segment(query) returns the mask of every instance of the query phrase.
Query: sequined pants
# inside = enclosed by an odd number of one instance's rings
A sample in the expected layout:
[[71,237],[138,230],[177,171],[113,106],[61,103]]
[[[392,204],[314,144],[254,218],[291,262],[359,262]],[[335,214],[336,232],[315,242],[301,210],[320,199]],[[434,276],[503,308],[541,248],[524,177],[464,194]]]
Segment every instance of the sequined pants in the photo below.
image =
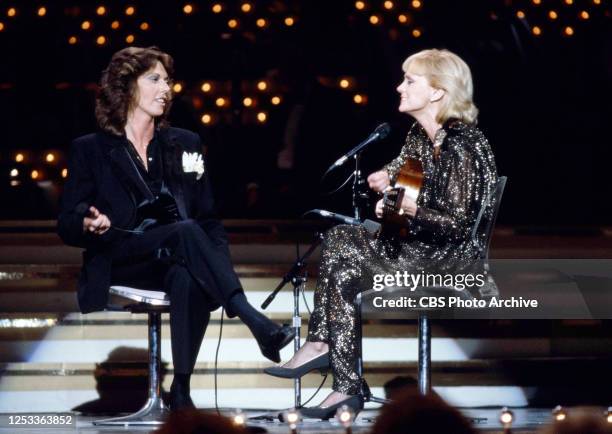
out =
[[354,226],[339,225],[327,232],[323,244],[317,284],[314,297],[314,309],[310,318],[307,342],[326,342],[329,346],[332,371],[334,378],[332,389],[348,395],[358,394],[361,388],[361,380],[357,372],[358,342],[358,329],[356,309],[354,299],[357,293],[366,289],[370,283],[368,261],[372,255],[372,250],[362,229]]

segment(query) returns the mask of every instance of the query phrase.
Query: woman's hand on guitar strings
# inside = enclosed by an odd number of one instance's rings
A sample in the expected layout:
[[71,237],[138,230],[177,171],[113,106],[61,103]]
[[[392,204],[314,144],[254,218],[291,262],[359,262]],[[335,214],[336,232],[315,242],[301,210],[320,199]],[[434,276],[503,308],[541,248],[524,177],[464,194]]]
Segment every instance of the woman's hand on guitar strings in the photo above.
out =
[[403,214],[413,217],[416,215],[417,209],[417,205],[415,201],[406,195],[404,195],[401,205],[401,209],[403,212]]

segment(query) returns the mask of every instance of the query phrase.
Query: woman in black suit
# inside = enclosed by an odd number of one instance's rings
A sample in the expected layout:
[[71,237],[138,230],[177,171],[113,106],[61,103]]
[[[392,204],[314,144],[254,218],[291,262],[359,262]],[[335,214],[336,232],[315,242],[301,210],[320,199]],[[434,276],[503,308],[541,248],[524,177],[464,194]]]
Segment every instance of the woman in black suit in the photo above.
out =
[[189,383],[211,311],[222,305],[230,317],[237,316],[249,327],[265,356],[274,361],[280,361],[279,350],[291,341],[294,332],[288,326],[279,326],[257,311],[248,303],[232,265],[226,234],[215,214],[210,184],[198,135],[186,130],[168,127],[166,119],[171,103],[170,77],[174,60],[170,56],[154,47],[145,48],[129,47],[114,54],[102,76],[99,95],[96,102],[96,117],[101,131],[75,139],[72,144],[68,172],[58,223],[58,233],[66,244],[85,248],[83,268],[79,278],[78,300],[81,311],[85,313],[104,309],[107,304],[109,286],[117,283],[145,288],[160,288],[169,293],[171,304],[170,319],[174,377],[170,395],[172,408],[193,407],[189,393]]

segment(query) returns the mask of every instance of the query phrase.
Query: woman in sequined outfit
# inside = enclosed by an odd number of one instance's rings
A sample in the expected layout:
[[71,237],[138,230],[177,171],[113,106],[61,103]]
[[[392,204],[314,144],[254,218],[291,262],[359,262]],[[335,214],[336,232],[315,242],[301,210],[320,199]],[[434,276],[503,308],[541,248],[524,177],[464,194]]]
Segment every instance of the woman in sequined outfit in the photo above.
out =
[[[400,96],[399,111],[411,115],[415,120],[399,156],[381,170],[370,175],[367,180],[372,191],[383,192],[394,180],[407,157],[418,158],[423,165],[424,183],[416,202],[406,197],[400,206],[411,221],[409,236],[401,239],[380,236],[372,237],[362,227],[342,225],[332,228],[326,235],[323,245],[314,309],[310,319],[307,343],[282,367],[269,368],[267,372],[276,376],[295,377],[330,363],[334,377],[333,391],[317,408],[303,409],[303,415],[316,417],[329,416],[339,405],[348,404],[356,409],[361,408],[361,380],[356,369],[357,351],[357,329],[354,298],[357,293],[372,288],[374,274],[393,274],[397,271],[416,273],[433,266],[443,270],[457,263],[477,257],[478,249],[470,239],[470,233],[485,199],[495,186],[497,179],[496,167],[489,143],[475,125],[477,110],[472,100],[473,87],[470,68],[456,55],[446,50],[425,50],[411,56],[403,63],[404,79],[397,89]],[[376,216],[382,216],[382,200],[376,204]]]

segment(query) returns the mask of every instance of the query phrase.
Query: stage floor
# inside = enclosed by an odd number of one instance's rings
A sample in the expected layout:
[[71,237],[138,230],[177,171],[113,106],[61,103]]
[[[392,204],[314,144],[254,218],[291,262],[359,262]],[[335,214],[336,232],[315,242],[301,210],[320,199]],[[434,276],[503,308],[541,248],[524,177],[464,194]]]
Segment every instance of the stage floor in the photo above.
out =
[[[72,433],[103,434],[124,434],[129,432],[148,433],[153,433],[156,428],[150,427],[132,427],[126,428],[93,426],[92,421],[100,418],[78,416],[76,427],[70,428],[30,428],[0,427],[0,434],[49,434]],[[515,413],[515,422],[512,429],[512,433],[531,434],[550,421],[551,409],[520,408],[511,410]],[[460,409],[460,411],[473,421],[476,428],[480,431],[490,433],[503,433],[499,420],[500,408]],[[269,434],[285,434],[289,431],[287,425],[280,422],[275,416],[276,412],[248,411],[247,415],[251,418],[248,422],[249,426],[265,429]],[[299,425],[298,432],[309,433],[340,433],[344,432],[341,426],[334,421],[322,421],[306,419]],[[352,429],[353,433],[369,433],[373,425],[378,410],[364,410],[358,417]]]

